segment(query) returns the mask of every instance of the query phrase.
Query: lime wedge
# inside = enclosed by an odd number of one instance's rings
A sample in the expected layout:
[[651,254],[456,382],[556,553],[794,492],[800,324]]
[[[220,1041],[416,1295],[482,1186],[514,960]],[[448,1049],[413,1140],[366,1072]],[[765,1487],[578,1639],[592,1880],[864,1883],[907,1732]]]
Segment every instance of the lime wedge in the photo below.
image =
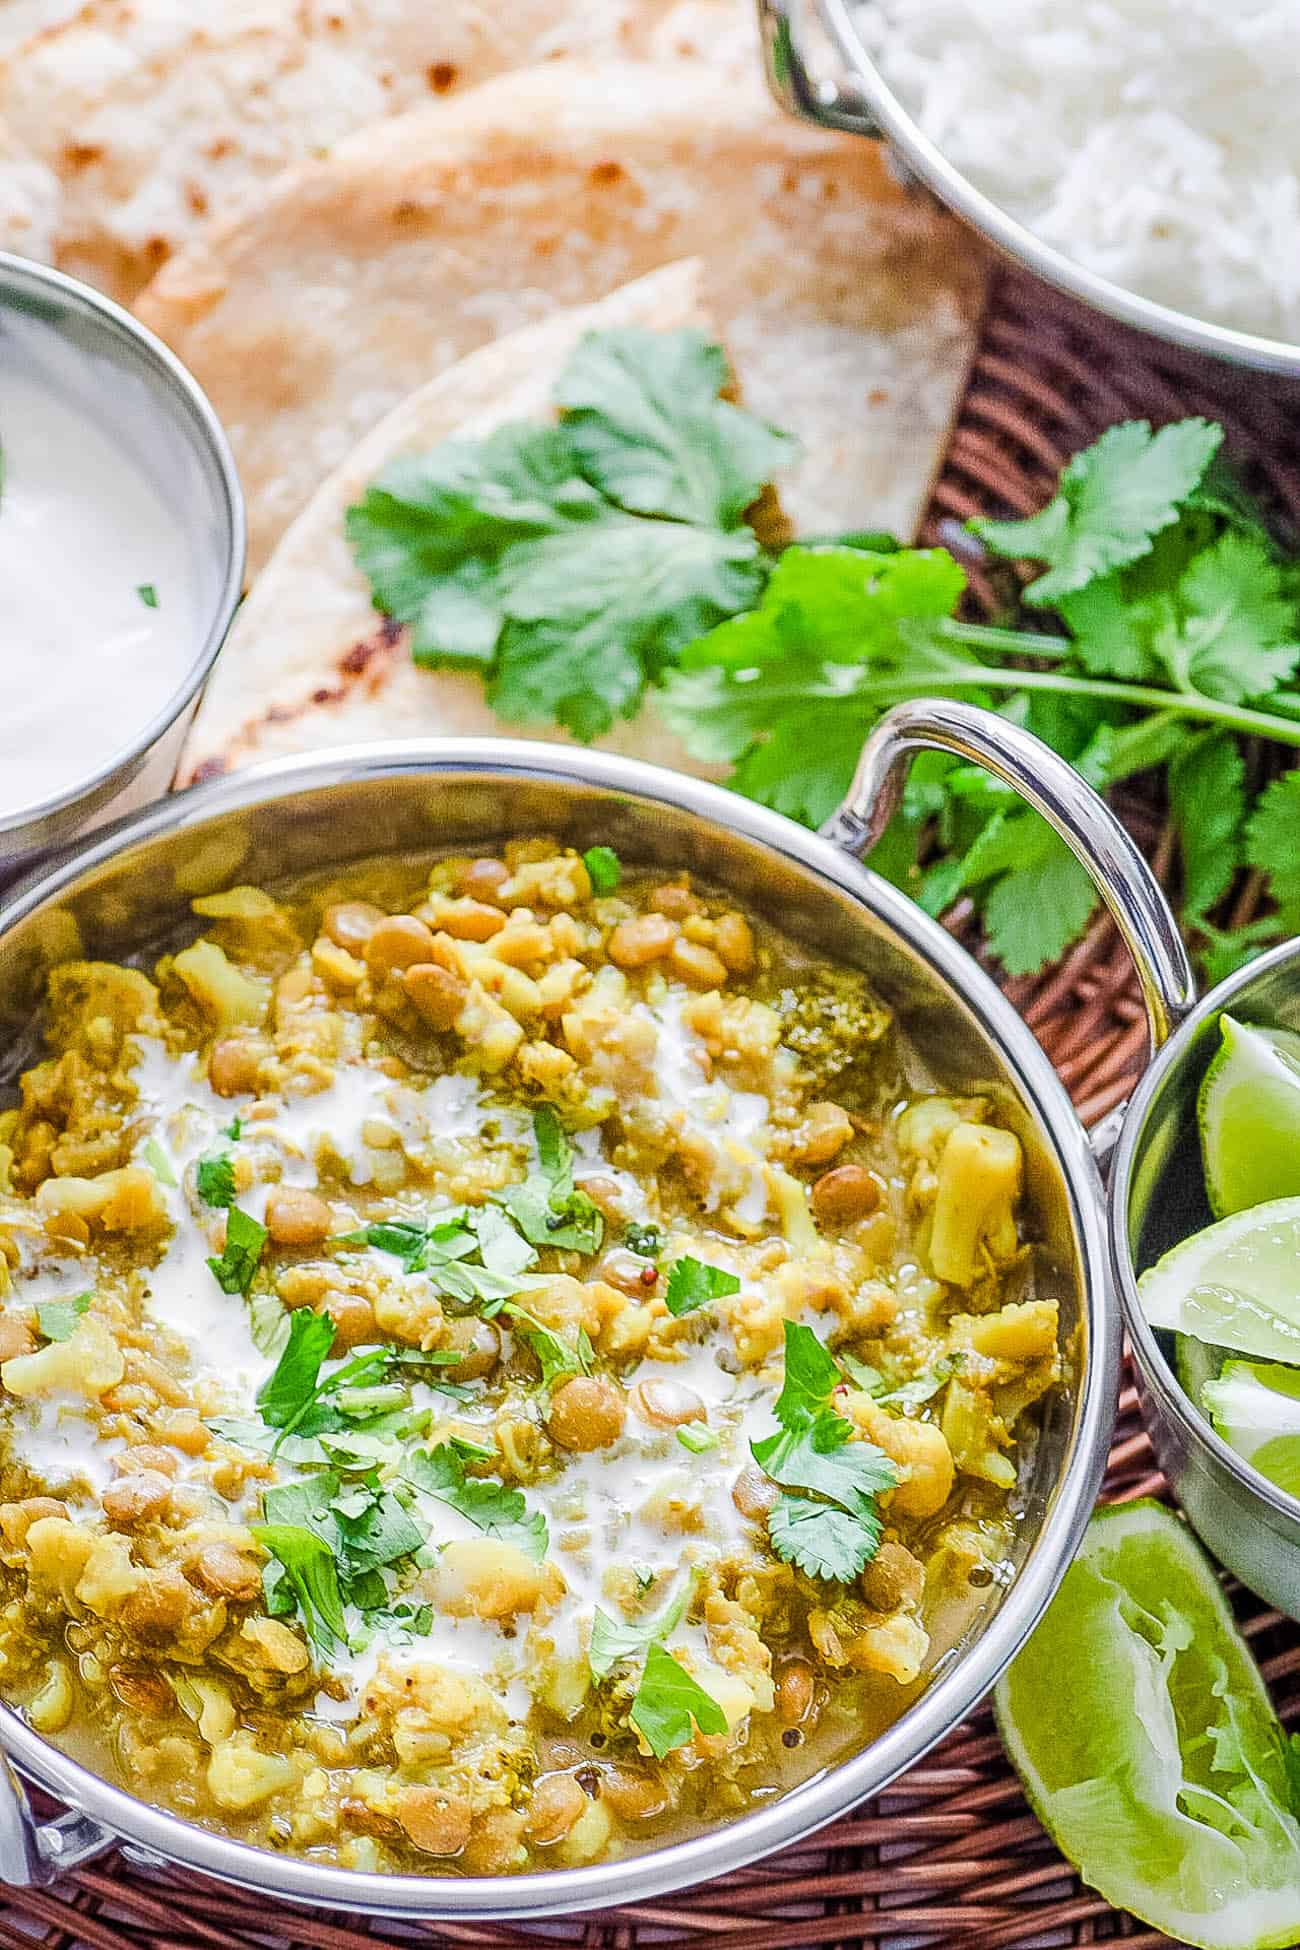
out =
[[1287,1367],[1231,1360],[1224,1365],[1219,1378],[1204,1383],[1199,1397],[1221,1437],[1258,1471],[1290,1495],[1300,1497],[1300,1371]]
[[1291,1197],[1236,1213],[1180,1242],[1138,1280],[1142,1308],[1152,1325],[1267,1361],[1300,1362],[1300,1197]]
[[1227,1355],[1227,1350],[1220,1346],[1203,1342],[1185,1334],[1178,1334],[1175,1345],[1175,1371],[1183,1391],[1199,1409],[1203,1404],[1203,1391],[1205,1384],[1218,1378]]
[[1099,1512],[1042,1623],[998,1686],[994,1701],[1003,1742],[1034,1810],[1065,1855],[1106,1899],[1180,1941],[1212,1950],[1274,1950],[1300,1941],[1300,1828],[1289,1806],[1287,1747],[1259,1673],[1235,1626],[1211,1564],[1183,1523],[1162,1505],[1143,1500]]
[[1278,1198],[1300,1196],[1300,1034],[1284,1029],[1265,1029],[1243,1024],[1224,1014],[1220,1019],[1222,1043],[1206,1073],[1197,1099],[1207,1196],[1217,1218]]

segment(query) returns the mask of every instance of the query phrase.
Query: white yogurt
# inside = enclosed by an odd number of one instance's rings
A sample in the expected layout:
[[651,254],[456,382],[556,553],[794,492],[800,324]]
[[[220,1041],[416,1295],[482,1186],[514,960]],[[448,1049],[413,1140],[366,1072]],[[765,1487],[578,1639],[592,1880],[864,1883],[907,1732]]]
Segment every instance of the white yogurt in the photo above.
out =
[[41,370],[5,337],[0,355],[0,817],[64,793],[101,771],[132,744],[180,686],[196,654],[198,628],[190,545],[182,526],[183,510],[170,507],[141,459],[98,423],[92,402],[79,393],[67,346],[53,351]]

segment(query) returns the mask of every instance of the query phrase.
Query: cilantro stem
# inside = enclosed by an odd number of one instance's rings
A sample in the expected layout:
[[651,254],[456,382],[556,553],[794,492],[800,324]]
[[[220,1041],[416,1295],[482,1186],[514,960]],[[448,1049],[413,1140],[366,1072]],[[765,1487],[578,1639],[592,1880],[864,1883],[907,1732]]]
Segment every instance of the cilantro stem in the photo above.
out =
[[1049,660],[1069,655],[1075,646],[1069,638],[995,626],[969,623],[960,619],[946,618],[938,620],[935,626],[938,633],[949,640],[963,643],[975,648],[983,648],[999,654],[1015,655],[1030,654]]
[[[1087,698],[1166,713],[1224,727],[1245,736],[1258,736],[1300,749],[1300,719],[1294,722],[1268,711],[1221,701],[1199,692],[1188,692],[1058,672],[1009,669],[974,664],[937,670],[920,681],[914,676],[890,676],[864,672],[866,683],[848,688],[843,694],[890,700],[968,690],[1034,691]],[[1028,634],[1020,645],[1029,654],[1040,639]],[[1300,713],[1300,694],[1294,694],[1296,710]]]

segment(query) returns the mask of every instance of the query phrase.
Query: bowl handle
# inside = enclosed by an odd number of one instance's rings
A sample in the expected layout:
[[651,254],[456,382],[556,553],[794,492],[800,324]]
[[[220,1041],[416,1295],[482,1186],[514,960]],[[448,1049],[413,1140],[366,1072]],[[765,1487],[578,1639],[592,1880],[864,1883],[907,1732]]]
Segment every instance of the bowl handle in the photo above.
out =
[[813,78],[805,61],[802,39],[803,0],[757,0],[759,35],[768,86],[779,105],[788,113],[822,127],[875,138],[881,133],[864,94],[852,83]]
[[1067,762],[1034,735],[981,708],[961,702],[935,699],[900,704],[884,714],[865,742],[847,798],[822,830],[825,837],[858,858],[880,838],[898,804],[911,756],[924,749],[937,749],[980,765],[1024,798],[1054,829],[1091,877],[1136,964],[1153,1047],[1158,1049],[1196,1002],[1194,976],[1175,919],[1151,870],[1128,833],[1100,797]]
[[109,1849],[118,1837],[88,1816],[73,1812],[43,1823],[36,1819],[25,1789],[9,1762],[0,1756],[0,1883],[17,1887],[41,1886]]

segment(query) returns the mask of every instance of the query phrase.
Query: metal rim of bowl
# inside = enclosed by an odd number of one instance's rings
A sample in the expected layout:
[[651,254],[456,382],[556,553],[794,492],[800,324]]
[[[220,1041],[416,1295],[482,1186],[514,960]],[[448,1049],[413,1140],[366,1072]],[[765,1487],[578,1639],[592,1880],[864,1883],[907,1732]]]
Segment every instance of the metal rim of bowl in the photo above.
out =
[[876,121],[915,174],[944,202],[1005,254],[1047,282],[1116,321],[1186,349],[1250,369],[1300,378],[1300,344],[1253,334],[1200,319],[1134,292],[1083,266],[1012,217],[946,160],[885,80],[858,33],[849,0],[819,0],[827,29],[861,94],[868,117]]
[[246,523],[244,502],[234,458],[220,420],[196,380],[163,343],[128,312],[87,285],[49,267],[0,250],[0,311],[7,291],[21,288],[52,295],[64,310],[75,310],[92,319],[107,339],[128,345],[157,374],[163,392],[179,410],[214,464],[227,531],[227,561],[208,628],[182,680],[163,705],[129,744],[118,749],[97,772],[59,793],[0,816],[0,837],[72,809],[80,802],[106,790],[140,761],[194,699],[206,680],[229,631],[241,596],[246,557]]
[[1291,1526],[1300,1520],[1300,1502],[1264,1476],[1222,1439],[1210,1420],[1182,1388],[1142,1309],[1128,1227],[1129,1207],[1137,1149],[1150,1109],[1168,1076],[1186,1056],[1203,1026],[1229,1006],[1236,995],[1274,968],[1300,961],[1300,942],[1287,941],[1261,955],[1214,987],[1185,1019],[1149,1065],[1126,1110],[1122,1133],[1112,1158],[1107,1204],[1111,1260],[1126,1327],[1140,1372],[1191,1446],[1205,1450],[1245,1489]]
[[641,1900],[709,1880],[811,1834],[897,1777],[954,1728],[990,1690],[1048,1605],[1086,1529],[1106,1463],[1120,1353],[1120,1318],[1109,1283],[1102,1191],[1095,1158],[1063,1086],[1027,1026],[986,974],[938,924],[842,848],[721,787],[606,754],[536,744],[448,739],[349,747],[321,756],[275,761],[179,794],[96,832],[23,881],[0,908],[0,937],[120,850],[232,812],[366,777],[446,774],[536,777],[673,806],[794,862],[823,884],[860,902],[935,971],[949,991],[976,1014],[1017,1079],[1023,1101],[1045,1131],[1067,1198],[1085,1285],[1078,1302],[1089,1340],[1073,1430],[1038,1533],[1018,1574],[977,1639],[937,1676],[904,1715],[866,1748],[753,1813],[689,1839],[603,1864],[510,1877],[377,1876],[280,1855],[208,1831],[126,1794],[46,1743],[8,1707],[0,1704],[0,1745],[29,1778],[152,1856],[298,1902],[388,1916],[500,1919],[538,1918]]

